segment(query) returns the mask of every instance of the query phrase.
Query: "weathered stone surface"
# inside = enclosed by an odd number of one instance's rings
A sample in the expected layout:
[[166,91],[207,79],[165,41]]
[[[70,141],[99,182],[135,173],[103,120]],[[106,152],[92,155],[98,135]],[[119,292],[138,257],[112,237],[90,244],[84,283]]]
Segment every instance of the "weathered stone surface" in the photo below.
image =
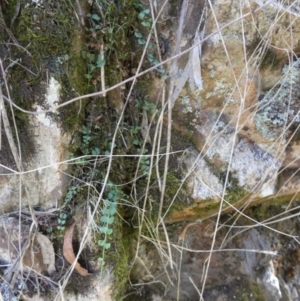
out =
[[71,293],[73,292],[67,293],[65,293],[64,296],[66,300],[73,301],[97,301],[101,300],[106,301],[112,301],[112,286],[113,278],[111,272],[112,271],[106,271],[103,276],[104,277],[100,277],[100,275],[97,275],[90,281],[88,290],[85,288],[82,293],[77,294]]
[[42,234],[37,232],[36,233],[31,231],[29,226],[22,224],[21,225],[19,220],[13,217],[2,217],[0,220],[0,245],[1,251],[0,260],[9,265],[13,265],[17,268],[13,272],[21,271],[23,270],[30,273],[31,269],[35,273],[43,273],[47,272],[52,275],[55,271],[55,265],[54,250],[52,244],[48,238]]
[[263,137],[264,137],[272,141],[278,140],[285,141],[287,138],[298,134],[294,131],[299,125],[300,118],[299,113],[300,105],[299,101],[300,95],[299,83],[300,79],[300,60],[295,61],[291,67],[285,66],[283,69],[283,74],[276,86],[266,93],[262,100],[259,103],[258,110],[255,116],[255,125]]
[[[197,213],[206,205],[208,216],[212,205],[218,204],[212,215],[219,215],[225,202],[215,202],[210,199],[228,198],[233,182],[249,193],[242,207],[231,208],[232,215],[226,218],[236,221],[230,226],[206,221],[190,225],[182,242],[183,229],[176,241],[176,230],[168,231],[172,241],[161,250],[157,245],[141,247],[140,258],[135,262],[138,268],[133,268],[133,279],[137,282],[149,282],[149,287],[145,287],[145,292],[151,291],[153,300],[203,300],[244,300],[299,300],[299,242],[293,244],[287,233],[298,233],[298,222],[290,220],[286,211],[286,220],[278,226],[270,222],[270,226],[252,228],[251,219],[253,215],[239,224],[239,220],[253,199],[268,196],[267,203],[274,204],[270,212],[277,206],[287,210],[295,205],[295,215],[298,207],[293,203],[298,199],[299,183],[299,112],[300,108],[299,81],[299,64],[300,16],[298,2],[262,1],[235,1],[221,0],[207,3],[207,20],[196,29],[195,25],[201,18],[205,2],[183,1],[180,8],[170,2],[163,9],[163,22],[157,25],[159,31],[169,42],[168,58],[177,53],[175,45],[180,45],[180,52],[193,46],[198,35],[204,29],[204,41],[202,45],[201,68],[202,86],[197,88],[191,76],[198,61],[191,61],[192,51],[181,56],[169,76],[169,81],[174,83],[175,87],[168,99],[173,103],[172,115],[173,141],[177,141],[179,136],[184,137],[191,142],[180,159],[186,166],[183,178],[187,185],[189,196],[203,206],[191,205],[185,210],[178,210],[175,221],[188,219],[187,210],[194,211],[194,222],[197,218]],[[218,229],[207,275],[205,271],[213,237],[213,232]],[[157,81],[150,97],[156,102],[161,85]],[[282,195],[289,194],[283,205],[274,197],[277,193]],[[157,1],[157,12],[164,2]],[[154,260],[161,255],[161,266]],[[177,29],[182,24],[182,37]],[[268,254],[250,251],[265,250]],[[182,19],[184,8],[187,12]],[[228,182],[223,182],[228,174]],[[224,228],[233,226],[230,231]],[[146,263],[147,269],[140,263]],[[172,249],[171,257],[168,247]],[[154,283],[162,281],[162,285]]]
[[187,174],[189,174],[187,181],[189,185],[189,192],[191,196],[194,200],[209,199],[209,198],[213,199],[221,195],[223,190],[223,186],[220,181],[218,177],[215,176],[210,168],[206,162],[202,159],[200,154],[197,153],[197,151],[188,150],[183,160],[183,161],[186,166]]
[[[201,160],[206,160],[211,165],[210,180],[205,168],[197,172],[197,179],[191,176],[187,178],[189,188],[197,184],[193,182],[204,181],[214,183],[219,172],[229,169],[231,177],[237,180],[239,186],[254,194],[264,196],[276,193],[277,175],[281,166],[298,167],[296,143],[287,139],[297,139],[297,133],[299,105],[298,85],[299,79],[298,69],[299,61],[289,63],[287,53],[297,53],[299,47],[297,42],[300,38],[299,21],[296,4],[286,5],[278,2],[252,1],[218,1],[212,4],[207,3],[207,18],[198,29],[204,28],[205,32],[201,60],[201,72],[203,87],[199,89],[184,84],[188,78],[183,79],[188,65],[189,53],[185,54],[179,58],[176,72],[173,76],[175,83],[175,94],[173,113],[173,128],[183,136],[190,136],[192,131],[194,137],[193,144],[198,149]],[[184,51],[195,43],[194,37],[191,32],[196,30],[195,24],[200,21],[204,6],[184,1],[180,9],[168,4],[163,11],[164,20],[175,15],[179,18],[172,18],[167,27],[163,25],[157,25],[164,37],[170,40],[168,55],[172,55],[176,45],[176,38],[171,34],[177,31],[182,13],[181,9],[186,5],[187,11],[183,23],[180,51]],[[206,199],[207,193],[200,194],[191,193],[195,199]],[[215,191],[215,197],[220,193],[220,189],[212,186],[207,190]],[[293,24],[292,34],[286,39],[290,24]],[[164,2],[158,1],[158,9]],[[153,97],[158,93],[156,89]]]
[[[272,224],[272,229],[262,227],[246,228],[242,226],[245,220],[237,222],[232,228],[228,227],[220,228],[216,236],[211,258],[209,256],[213,240],[213,235],[216,225],[213,220],[208,220],[185,225],[181,230],[177,229],[177,235],[170,242],[173,257],[160,257],[162,261],[158,267],[155,259],[162,250],[152,248],[146,243],[139,253],[139,260],[135,261],[132,278],[140,283],[145,280],[151,282],[144,288],[150,290],[153,294],[153,300],[160,300],[167,301],[176,299],[181,300],[199,300],[201,292],[204,300],[271,300],[298,300],[299,282],[299,252],[298,247],[292,244],[293,238],[281,234],[292,225],[298,228],[298,223],[296,219]],[[154,264],[145,266],[145,263],[154,262]],[[173,262],[172,269],[170,262],[171,258]],[[210,268],[206,271],[208,263]]]
[[[55,207],[65,193],[67,177],[63,172],[67,170],[67,164],[63,162],[67,157],[68,152],[67,151],[70,141],[70,134],[63,133],[60,123],[55,118],[55,116],[51,117],[51,114],[43,114],[33,115],[31,121],[33,129],[36,129],[33,132],[35,139],[37,152],[32,161],[28,165],[29,169],[33,170],[28,174],[33,174],[37,190],[35,194],[31,188],[31,201],[38,204],[40,200],[43,200],[43,204],[48,208]],[[49,109],[54,108],[59,103],[61,90],[62,88],[58,81],[51,76],[45,97],[45,101],[43,106],[35,105],[36,111],[39,112],[45,109]]]
[[[40,277],[44,277],[47,279],[44,275],[52,275],[56,273],[55,262],[55,256],[54,247],[48,237],[36,231],[36,228],[23,223],[18,219],[14,217],[7,217],[3,216],[0,220],[0,251],[1,273],[3,273],[3,281],[1,282],[0,291],[4,301],[13,300],[19,300],[18,296],[22,293],[25,294],[29,291],[38,291],[37,287],[39,284],[37,279]],[[8,282],[11,286],[5,286]]]
[[[67,165],[63,162],[67,157],[67,150],[70,140],[70,136],[62,131],[58,122],[48,114],[43,114],[31,115],[30,128],[36,144],[32,147],[35,151],[30,158],[29,162],[23,162],[23,172],[20,176],[17,169],[9,170],[10,166],[2,166],[2,176],[1,174],[2,189],[0,189],[0,199],[2,210],[5,211],[16,209],[21,202],[22,206],[30,205],[31,206],[41,205],[46,209],[56,207],[65,192],[67,182],[67,177],[63,172],[67,170]],[[43,106],[35,105],[36,112],[55,107],[56,103],[60,100],[60,92],[61,86],[52,76],[47,87]],[[16,188],[21,184],[21,194]]]
[[[232,187],[258,197],[299,190],[299,115],[299,61],[296,57],[299,52],[300,27],[298,2],[263,1],[236,1],[224,0],[208,1],[184,0],[180,2],[168,1],[157,25],[157,29],[164,59],[194,46],[192,50],[165,65],[171,67],[167,82],[175,85],[168,98],[173,108],[171,121],[173,133],[190,142],[184,145],[185,156],[181,157],[186,173],[181,176],[186,182],[189,194],[186,199],[211,204],[222,196],[227,198]],[[231,300],[235,299],[256,300],[262,296],[267,300],[278,300],[282,296],[287,300],[297,300],[299,288],[298,250],[291,242],[281,241],[273,232],[271,236],[263,230],[251,229],[247,234],[227,243],[226,247],[249,250],[233,252],[224,250],[223,241],[228,233],[222,228],[219,232],[207,275],[204,300]],[[1,163],[0,194],[1,210],[5,211],[14,207],[40,204],[45,208],[54,207],[64,194],[65,179],[62,172],[68,167],[63,163],[70,138],[61,131],[60,124],[54,116],[41,114],[31,116],[30,121],[36,151],[23,166],[23,170],[17,170],[14,164]],[[156,281],[164,283],[163,296],[161,287],[153,287],[153,299],[172,300],[199,300],[203,284],[207,254],[211,246],[214,223],[193,224],[178,240],[171,238],[172,257],[160,262],[159,257],[167,258],[167,251],[143,247],[139,250],[142,259],[133,276],[138,283]],[[67,300],[110,299],[110,284],[113,278],[108,275],[108,282],[101,283],[98,277],[93,278],[90,292],[65,293]],[[45,89],[45,98],[32,106],[37,111],[55,107],[60,98],[60,85],[54,77],[50,76],[48,85],[41,83],[41,88]],[[109,92],[109,102],[118,113],[122,112],[124,95],[121,86],[118,91]],[[162,94],[164,76],[160,80],[154,78],[150,96],[153,102],[157,102]],[[101,20],[103,12],[100,4],[96,16],[89,16],[89,22],[99,29],[105,21],[95,22]],[[249,249],[271,252],[275,249],[282,254],[282,258],[253,252]],[[165,1],[153,1],[153,12],[158,13]],[[289,228],[277,230],[287,234],[300,225],[289,224]],[[144,110],[142,125],[147,131],[149,119]],[[232,215],[243,214],[244,207],[239,211],[232,210]],[[118,70],[116,80],[122,80],[123,74]],[[40,10],[45,7],[39,1],[34,1]],[[235,236],[239,230],[234,228],[230,235]],[[121,174],[119,179],[126,178],[127,183],[132,180]],[[264,293],[255,296],[257,287]],[[78,13],[78,20],[82,21],[84,14]],[[157,153],[164,152],[163,143]],[[284,256],[289,257],[284,263],[280,262]],[[201,48],[197,43],[204,38]],[[140,132],[144,140],[147,134]],[[174,266],[170,265],[170,260],[174,260]],[[151,144],[152,136],[146,141]],[[214,214],[220,211],[216,206]],[[157,175],[162,175],[157,167]],[[166,271],[172,276],[167,278]]]

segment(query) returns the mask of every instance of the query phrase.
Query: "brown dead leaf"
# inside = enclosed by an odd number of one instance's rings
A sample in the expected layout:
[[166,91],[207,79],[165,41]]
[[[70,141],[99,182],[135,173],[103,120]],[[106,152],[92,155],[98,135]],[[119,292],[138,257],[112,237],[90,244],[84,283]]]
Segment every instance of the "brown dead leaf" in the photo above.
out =
[[74,228],[76,223],[74,223],[66,232],[64,237],[63,250],[63,254],[68,263],[72,265],[76,261],[75,268],[79,274],[83,276],[87,276],[89,274],[87,270],[82,267],[81,266],[76,260],[76,256],[75,256],[72,244],[72,240]]

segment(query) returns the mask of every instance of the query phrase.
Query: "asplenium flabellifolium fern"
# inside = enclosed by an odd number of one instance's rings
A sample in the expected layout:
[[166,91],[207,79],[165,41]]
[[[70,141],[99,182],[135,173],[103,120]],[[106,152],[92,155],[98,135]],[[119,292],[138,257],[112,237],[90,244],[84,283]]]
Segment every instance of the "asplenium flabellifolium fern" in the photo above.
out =
[[100,219],[99,228],[98,228],[102,238],[98,240],[98,244],[102,249],[102,254],[98,259],[101,264],[101,274],[102,272],[102,268],[105,263],[104,259],[105,255],[105,251],[111,247],[111,243],[109,241],[109,236],[113,234],[113,224],[115,220],[115,215],[117,212],[117,208],[118,200],[122,194],[118,187],[115,186],[111,183],[109,183],[108,186],[109,191],[107,195],[107,199],[104,200],[101,214]]

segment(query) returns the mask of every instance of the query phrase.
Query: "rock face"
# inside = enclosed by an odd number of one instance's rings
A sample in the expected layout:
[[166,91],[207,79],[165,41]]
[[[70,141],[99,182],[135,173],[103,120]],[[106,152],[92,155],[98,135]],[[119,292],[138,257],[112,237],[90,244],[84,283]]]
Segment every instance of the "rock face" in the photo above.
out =
[[[276,204],[275,195],[289,193],[281,214],[288,214],[289,208],[297,208],[295,201],[299,196],[299,124],[300,104],[299,85],[300,81],[299,64],[300,16],[298,3],[274,1],[219,1],[182,1],[180,8],[170,2],[165,5],[164,1],[157,1],[157,12],[162,8],[162,22],[157,25],[158,31],[169,43],[168,57],[181,52],[186,52],[168,63],[170,70],[168,82],[175,85],[170,91],[168,100],[172,102],[172,134],[170,139],[176,143],[182,136],[191,143],[181,144],[185,151],[178,161],[185,166],[183,178],[191,204],[190,210],[195,212],[194,223],[190,224],[183,240],[179,230],[169,231],[170,245],[168,240],[162,249],[155,244],[151,248],[147,242],[140,252],[140,261],[153,268],[143,270],[136,260],[138,274],[133,267],[133,278],[139,283],[148,280],[151,293],[154,300],[299,300],[299,263],[297,258],[298,240],[295,245],[287,238],[290,231],[296,234],[298,223],[287,218],[285,224],[277,224],[273,227],[263,227],[257,220],[263,221],[267,216],[249,215],[249,222],[244,219],[250,212],[244,213],[252,198],[270,197],[267,201]],[[228,220],[236,220],[233,224],[220,223],[219,217],[201,224],[197,222],[197,210],[206,206],[208,212],[213,200],[221,200],[218,207],[211,215],[218,216],[224,206],[231,201],[233,185],[235,190],[242,189],[244,194],[250,196],[240,210],[231,206],[232,216],[227,216]],[[182,218],[167,219],[168,222],[186,220],[186,210],[178,211],[176,216]],[[154,102],[160,94],[157,88],[152,91],[151,97]],[[154,261],[160,255],[162,259],[160,264]],[[278,233],[287,236],[282,241]],[[196,53],[201,56],[200,62],[195,57]],[[155,87],[162,87],[161,83],[155,82]],[[166,235],[158,234],[157,240]],[[202,38],[201,49],[197,48]],[[153,283],[162,281],[162,285]],[[225,231],[226,226],[232,230]]]
[[[161,264],[156,263],[158,255],[165,251],[159,247],[154,251],[143,253],[150,246],[146,243],[139,251],[140,260],[135,262],[132,272],[132,278],[140,282],[146,281],[150,283],[145,287],[146,295],[150,292],[155,296],[150,300],[159,300],[163,301],[178,300],[182,301],[203,299],[212,300],[299,300],[299,281],[300,274],[298,250],[299,245],[293,245],[294,238],[284,234],[289,227],[294,226],[298,228],[298,222],[292,219],[272,224],[272,229],[255,224],[251,226],[245,226],[245,218],[235,218],[236,223],[230,227],[228,223],[233,217],[225,216],[221,221],[228,224],[220,227],[215,237],[216,224],[214,220],[209,220],[187,224],[181,228],[170,242],[171,253],[166,252]],[[263,207],[259,206],[257,210],[264,211]],[[211,253],[211,248],[214,240],[214,247]],[[293,212],[297,212],[297,204]]]
[[[40,205],[47,209],[55,207],[61,199],[66,190],[67,178],[63,173],[67,169],[67,165],[62,162],[67,158],[67,149],[71,137],[67,134],[63,134],[59,123],[52,117],[48,114],[42,113],[30,116],[29,126],[34,139],[34,153],[28,158],[32,158],[23,164],[23,173],[20,179],[18,167],[21,164],[15,162],[12,166],[2,166],[2,181],[3,189],[0,190],[0,200],[4,211],[16,208],[21,201],[23,206],[29,205],[32,206]],[[45,90],[43,105],[34,104],[33,109],[38,113],[43,110],[55,107],[55,103],[59,102],[61,86],[52,76]],[[21,180],[22,186],[22,195],[20,201],[19,192],[14,189]]]
[[[0,3],[0,16],[2,27],[0,31],[1,40],[0,51],[1,60],[0,127],[0,206],[2,215],[0,219],[0,251],[1,271],[0,300],[58,300],[58,282],[67,277],[64,287],[72,280],[69,280],[72,271],[68,271],[61,253],[60,240],[63,236],[67,216],[65,212],[60,231],[55,232],[60,215],[57,210],[61,205],[69,183],[68,165],[65,161],[69,158],[69,149],[75,118],[73,122],[73,128],[66,123],[73,117],[71,111],[55,110],[56,107],[79,92],[77,83],[84,74],[78,74],[80,68],[76,65],[76,72],[67,66],[72,40],[76,47],[81,47],[84,30],[78,22],[74,23],[76,13],[72,4],[30,0]],[[97,269],[97,274],[80,281],[81,285],[76,287],[76,291],[67,291],[68,299],[93,300],[110,300],[111,296],[110,286],[112,277],[110,272],[105,273],[105,277],[101,278]],[[86,292],[86,288],[93,280],[93,290]],[[80,109],[75,114],[80,124]],[[71,84],[71,79],[76,73],[76,77]],[[95,270],[100,267],[94,265]]]
[[[54,249],[49,239],[44,235],[40,233],[30,232],[30,228],[24,224],[20,229],[19,221],[15,218],[11,217],[7,218],[3,217],[0,221],[1,245],[1,260],[7,263],[5,264],[14,266],[16,274],[18,270],[31,271],[39,273],[43,273],[47,272],[52,275],[55,271],[55,258]],[[18,261],[20,255],[22,259],[21,265]]]
[[[180,129],[180,135],[188,135],[192,132],[194,137],[192,141],[199,154],[198,161],[193,168],[193,173],[197,165],[203,165],[205,160],[210,166],[210,177],[206,168],[202,168],[203,173],[196,171],[197,177],[188,177],[188,186],[197,186],[201,178],[210,183],[205,189],[195,187],[198,192],[193,191],[192,196],[195,200],[215,198],[220,194],[221,180],[216,186],[216,178],[220,172],[231,172],[229,181],[236,180],[239,186],[255,195],[266,196],[277,192],[278,173],[282,165],[297,167],[295,150],[297,146],[299,110],[299,62],[294,54],[298,52],[299,28],[299,20],[296,4],[286,5],[276,1],[272,4],[262,1],[240,1],[233,3],[229,1],[217,1],[213,4],[191,1],[183,1],[181,8],[175,9],[170,3],[163,7],[162,20],[169,20],[168,26],[159,24],[160,35],[169,40],[169,55],[174,54],[178,42],[172,33],[178,32],[180,51],[184,51],[198,43],[197,36],[204,39],[200,53],[201,61],[196,61],[192,49],[187,53],[179,57],[171,77],[175,84],[172,100],[174,104],[173,109],[173,129]],[[201,75],[201,87],[193,82],[196,75]],[[294,28],[287,41],[286,35],[292,22]],[[192,174],[191,165],[187,163],[188,172]],[[159,1],[158,9],[163,6],[163,1]],[[184,22],[182,28],[178,30],[180,22]],[[195,68],[202,72],[195,75]],[[184,84],[189,81],[189,86]],[[210,195],[206,190],[211,190]]]
[[[37,152],[29,167],[34,171],[37,190],[39,193],[34,199],[34,194],[32,201],[38,204],[38,200],[43,199],[48,208],[54,207],[61,199],[65,193],[67,177],[63,172],[67,170],[67,164],[63,162],[67,157],[68,153],[67,150],[71,139],[70,134],[63,133],[60,123],[55,118],[51,118],[51,114],[42,113],[42,114],[33,115],[31,121],[31,127],[36,130],[33,131],[37,148]],[[53,109],[59,102],[62,87],[58,81],[51,77],[46,90],[44,105],[42,106],[35,104],[34,108],[38,114],[45,109]]]
[[298,60],[292,63],[289,69],[287,65],[283,69],[283,74],[276,86],[274,86],[271,90],[267,92],[259,103],[258,111],[255,116],[255,125],[262,136],[271,141],[281,140],[285,140],[298,134],[296,130],[299,126],[299,122],[300,118],[299,114],[300,104],[299,105],[300,91],[298,86],[300,79],[300,61]]
[[[55,254],[53,246],[48,237],[37,231],[35,227],[31,227],[25,224],[20,225],[20,220],[14,217],[2,217],[0,220],[0,242],[1,264],[2,264],[1,271],[4,280],[1,286],[1,293],[4,300],[12,300],[14,295],[17,301],[17,297],[21,292],[23,293],[32,290],[32,285],[39,286],[37,278],[45,274],[52,275],[56,272],[55,263]],[[30,213],[26,217],[30,219]],[[9,287],[5,286],[9,283]]]
[[[57,299],[63,293],[66,300],[112,300],[112,291],[111,286],[113,279],[112,271],[108,268],[103,271],[101,276],[98,263],[91,260],[88,263],[90,272],[88,276],[82,277],[74,271],[70,281],[71,272],[66,265],[59,249],[54,250],[53,244],[48,237],[37,230],[36,226],[30,225],[31,220],[31,213],[23,211],[21,219],[11,216],[3,216],[0,220],[0,253],[1,267],[0,271],[4,280],[0,286],[0,291],[4,301],[15,300],[20,300],[20,296],[24,295],[25,300],[35,300],[48,301]],[[38,222],[49,220],[51,213],[43,212],[35,212]],[[57,281],[61,281],[61,286],[69,285],[66,291],[59,292]],[[82,230],[77,233],[83,238]],[[67,280],[61,279],[61,275],[65,276]],[[89,239],[89,246],[93,242]]]
[[[148,35],[156,15],[159,19],[154,30],[155,44],[160,50],[159,59],[166,60],[165,69],[158,69],[143,81],[149,81],[149,103],[145,102],[142,115],[130,120],[119,133],[126,151],[111,143],[116,121],[109,120],[109,138],[105,137],[100,155],[115,160],[107,150],[117,149],[115,157],[137,156],[131,153],[130,145],[154,145],[154,136],[161,138],[157,144],[156,183],[152,185],[150,177],[147,186],[157,187],[162,196],[159,211],[176,202],[177,191],[172,202],[163,204],[164,190],[160,165],[160,155],[165,152],[164,141],[170,141],[168,156],[173,147],[181,156],[174,155],[170,175],[180,164],[180,180],[172,174],[170,178],[181,181],[180,188],[185,185],[183,206],[191,205],[196,217],[191,224],[166,229],[164,222],[172,222],[164,211],[158,219],[159,226],[153,227],[151,217],[145,238],[154,243],[142,244],[136,255],[131,277],[137,286],[142,286],[142,282],[154,282],[140,290],[146,300],[270,300],[299,300],[299,262],[298,221],[285,219],[288,214],[296,215],[298,205],[293,200],[299,198],[299,192],[300,60],[300,15],[298,1],[260,0],[218,0],[212,1],[196,0],[171,1],[158,0],[136,4],[139,21]],[[14,63],[6,61],[1,79],[7,86],[0,94],[9,98],[11,77],[4,75],[22,61],[22,68],[14,73],[17,78],[13,86],[12,100],[8,103],[0,98],[0,113],[4,116],[11,110],[9,121],[4,117],[3,141],[5,152],[0,152],[0,203],[2,212],[40,205],[45,209],[55,207],[61,200],[66,190],[67,150],[72,136],[62,129],[65,121],[61,110],[55,111],[56,106],[77,93],[72,82],[67,98],[62,95],[67,89],[61,60],[73,46],[73,55],[85,57],[85,74],[74,73],[72,79],[83,76],[94,89],[105,89],[105,56],[128,44],[116,40],[131,16],[122,17],[123,25],[107,19],[102,6],[108,1],[86,1],[88,7],[84,13],[83,1],[76,1],[76,12],[72,3],[49,1],[22,1],[22,12],[16,7],[16,16],[23,15],[15,25],[24,51],[13,56]],[[102,202],[104,187],[98,164],[100,149],[97,145],[88,145],[91,139],[91,129],[86,127],[85,138],[80,141],[83,155],[97,157],[94,166],[81,167],[79,182],[89,188],[86,204],[88,214]],[[7,264],[14,262],[32,233],[33,221],[27,222],[6,218],[0,226],[0,244],[2,260]],[[157,194],[131,187],[129,183],[139,185],[150,171],[149,149],[133,148],[141,157],[142,175],[129,169],[135,175],[133,180],[119,168],[117,177],[121,187],[135,195],[133,203],[125,202],[144,214],[156,206]],[[109,270],[102,279],[98,274],[85,281],[74,276],[73,284],[77,292],[64,291],[67,300],[111,300],[111,283],[113,278]],[[27,245],[37,253],[25,252],[19,265],[36,273],[54,273],[53,253],[49,243],[38,233]],[[278,202],[281,209],[274,221],[273,216],[263,216],[256,212],[244,213],[251,200],[279,194],[283,199],[287,192],[290,199]],[[11,101],[27,107],[27,133],[30,132],[26,159],[21,156],[23,145],[20,140],[26,141],[17,125]],[[117,115],[123,112],[125,94],[122,86],[108,94],[107,111],[112,110]],[[168,116],[169,137],[165,137],[164,125],[150,116],[151,104],[160,102],[165,94],[160,120],[164,120],[164,110],[169,109]],[[98,240],[98,246],[109,249],[114,244],[105,242],[115,218],[104,214],[105,225],[87,223],[105,235],[105,240]],[[89,43],[77,41],[62,50],[64,40],[73,34],[84,35],[86,23],[90,23],[87,34],[96,37],[101,32],[100,40]],[[112,77],[108,82],[120,81],[128,76],[127,68],[119,55],[115,56],[117,70],[109,70]],[[0,4],[1,24],[0,36],[14,38],[5,23],[14,16],[1,16],[9,0]],[[86,114],[84,122],[99,123],[96,128],[101,130],[103,114],[91,109]],[[35,49],[25,48],[38,41],[44,47],[33,58],[41,64],[35,70],[27,61]],[[209,212],[209,206],[218,204],[211,212],[215,219],[197,220],[196,203]],[[133,20],[128,32],[138,38],[139,48],[146,43],[141,32],[131,32],[137,25]],[[132,65],[138,52],[132,49],[125,64]],[[149,193],[150,205],[146,205],[140,210],[140,199]],[[119,195],[112,190],[106,195],[120,204]],[[10,57],[7,48],[0,44],[0,57]],[[68,23],[65,16],[56,18],[63,10],[74,17]],[[231,215],[220,217],[224,206],[231,207]],[[155,53],[147,53],[149,63],[156,62]],[[97,98],[88,103],[93,108],[100,108]],[[235,208],[236,200],[245,196],[246,202]],[[180,209],[176,209],[181,222],[187,218]],[[24,71],[36,76],[29,80],[22,75]],[[3,282],[2,293],[12,293]],[[121,2],[115,2],[108,9],[117,9]],[[77,191],[75,186],[74,191],[70,190],[70,201]],[[84,291],[83,284],[92,286],[88,292]],[[60,27],[67,24],[68,31],[63,32]],[[139,97],[141,91],[137,91],[131,98]],[[151,11],[152,19],[144,19]],[[100,71],[93,79],[93,70]],[[141,121],[142,126],[135,126],[136,121]],[[282,217],[286,224],[277,223]],[[16,92],[16,83],[22,90]],[[92,178],[97,173],[101,179]],[[52,34],[43,39],[48,31]],[[47,245],[51,251],[46,255]],[[98,218],[98,213],[91,218]]]

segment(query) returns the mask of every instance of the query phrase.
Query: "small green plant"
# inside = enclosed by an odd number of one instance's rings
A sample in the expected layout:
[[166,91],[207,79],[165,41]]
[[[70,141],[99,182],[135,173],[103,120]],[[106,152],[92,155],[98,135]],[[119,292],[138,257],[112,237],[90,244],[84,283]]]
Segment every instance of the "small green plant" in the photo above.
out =
[[64,231],[65,230],[65,226],[67,217],[67,214],[65,213],[60,213],[58,220],[58,224],[57,229],[61,231]]
[[77,186],[70,186],[67,191],[64,202],[64,205],[67,205],[73,198],[81,189],[81,187]]
[[141,130],[141,126],[131,126],[130,129],[130,133],[134,135],[138,134]]
[[[152,21],[150,17],[148,16],[150,11],[149,9],[144,9],[138,14],[138,18],[141,22],[140,24],[145,27],[147,28],[151,27]],[[138,41],[138,44],[143,45],[147,44],[146,43],[146,40],[144,36],[140,31],[140,30],[136,28],[134,32],[134,34]]]
[[109,249],[111,245],[107,240],[107,236],[111,235],[113,231],[112,228],[108,228],[113,224],[114,220],[114,215],[117,211],[116,208],[117,204],[109,201],[106,201],[106,203],[103,209],[103,214],[100,218],[100,222],[104,225],[99,227],[100,233],[104,235],[103,239],[98,240],[98,245],[104,248],[105,249]]
[[82,126],[83,142],[84,144],[88,144],[90,142],[91,138],[91,129],[88,127],[84,125]]
[[96,68],[100,68],[104,66],[105,64],[105,60],[101,54],[99,53],[96,58],[96,56],[94,53],[88,52],[83,50],[81,53],[83,58],[85,59],[87,64],[88,70],[87,74],[85,74],[85,76],[88,80],[89,81],[91,80],[93,76],[92,75],[93,72]]
[[86,152],[84,151],[88,149],[88,146],[92,139],[92,132],[90,128],[84,125],[82,127],[82,144],[81,148],[83,151],[84,154]]
[[100,149],[97,147],[95,147],[91,150],[91,154],[95,156],[98,155],[100,155]]
[[[142,156],[140,160],[140,167],[143,175],[148,175],[150,170],[150,157],[146,156]],[[138,148],[137,150],[139,154],[144,155],[146,155],[148,153],[148,149],[144,149]]]
[[[144,27],[150,29],[152,22],[151,16],[150,18],[149,15],[150,11],[151,10],[142,8],[142,6],[137,6],[138,9],[141,10],[138,15],[138,19],[142,22],[139,23]],[[137,38],[138,44],[143,45],[147,44],[146,43],[146,39],[139,29],[136,28],[134,32],[135,37]],[[148,60],[152,66],[155,66],[159,64],[159,62],[155,57],[153,53],[149,53],[147,57]],[[165,77],[166,77],[166,69],[160,66],[156,68],[156,71],[161,75]],[[153,51],[153,48],[151,42],[150,42],[147,48],[151,51],[151,48]]]
[[113,145],[113,147],[111,141],[109,144],[109,150],[107,150],[103,153],[107,156],[109,156],[112,148],[114,149],[116,146],[116,144]]
[[137,29],[135,29],[134,35],[137,39],[138,40],[138,44],[143,45],[147,44],[146,43],[146,41],[142,33]]
[[152,23],[152,19],[148,16],[150,11],[149,9],[145,9],[143,10],[138,14],[138,18],[141,22],[141,25],[148,28],[150,27]]
[[[120,197],[123,193],[119,188],[111,183],[108,183],[107,187],[108,187],[109,191],[107,195],[107,199],[104,201],[102,210],[100,218],[100,222],[99,231],[101,235],[101,239],[98,240],[98,244],[102,249],[102,253],[98,260],[101,264],[101,268],[105,263],[105,251],[111,247],[111,243],[109,242],[109,238],[113,233],[113,224],[115,220],[115,215],[117,212],[117,203]],[[100,272],[102,273],[102,267]]]
[[[91,18],[96,21],[100,21],[101,19],[99,15],[95,13],[91,15]],[[97,25],[95,25],[94,28],[96,27],[96,29],[98,29]]]
[[150,112],[148,113],[153,114],[157,109],[156,105],[153,103],[147,100],[143,99],[137,99],[135,103],[136,108],[139,108],[146,111],[146,112]]
[[[95,147],[91,148],[91,143],[93,140],[92,131],[90,126],[83,125],[81,130],[82,134],[82,143],[80,147],[81,150],[83,154],[88,155],[93,155],[95,156],[100,155],[100,149],[99,147]],[[80,158],[74,161],[77,164],[84,165],[87,163],[85,159],[84,158]]]
[[[147,57],[148,61],[150,62],[152,66],[155,66],[159,64],[159,62],[154,56],[151,52]],[[163,67],[158,67],[157,66],[156,71],[162,75],[163,75],[167,72],[166,71]]]

